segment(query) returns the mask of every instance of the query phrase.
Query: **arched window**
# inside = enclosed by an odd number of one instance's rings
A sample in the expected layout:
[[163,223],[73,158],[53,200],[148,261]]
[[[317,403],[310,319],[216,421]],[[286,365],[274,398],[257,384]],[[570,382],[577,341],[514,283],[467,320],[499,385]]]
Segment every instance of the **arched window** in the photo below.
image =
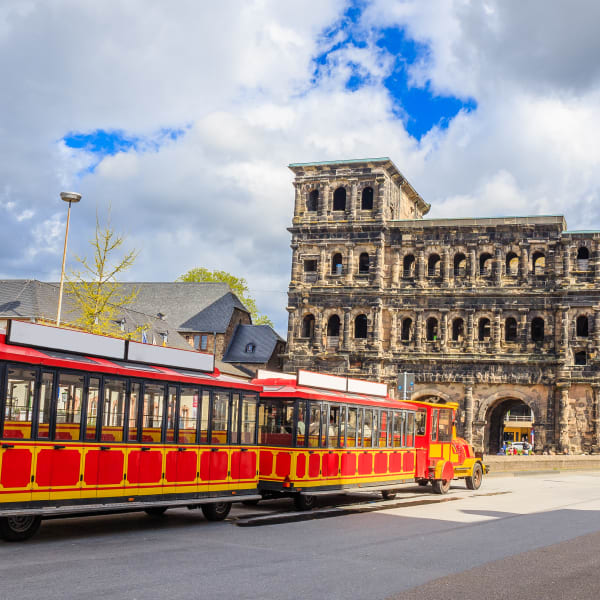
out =
[[508,317],[505,322],[505,342],[513,342],[517,340],[517,323],[516,319],[512,317]]
[[334,194],[333,205],[333,211],[346,211],[346,190],[344,187],[340,187],[335,190]]
[[589,333],[589,324],[588,317],[584,315],[577,316],[576,325],[576,333],[577,337],[588,337]]
[[434,317],[428,318],[426,323],[427,335],[427,341],[434,341],[438,339],[438,320]]
[[439,277],[441,270],[441,260],[439,255],[434,253],[429,256],[428,261],[428,277]]
[[506,275],[514,277],[518,275],[519,265],[519,258],[517,254],[513,252],[509,252],[506,257]]
[[354,337],[362,339],[367,338],[367,324],[368,326],[367,316],[364,314],[359,314],[355,319],[355,328],[354,326],[355,332]]
[[343,268],[342,256],[339,252],[333,255],[331,263],[331,273],[335,275],[341,275]]
[[410,341],[412,336],[411,334],[412,330],[412,319],[408,317],[403,319],[401,329],[401,341]]
[[366,187],[362,190],[361,207],[362,210],[373,210],[373,189],[370,187]]
[[541,317],[537,317],[532,320],[531,325],[531,339],[534,341],[544,341],[544,321]]
[[488,253],[484,253],[480,255],[479,263],[480,269],[480,276],[490,276],[492,272],[492,255]]
[[319,193],[319,189],[313,189],[309,194],[307,202],[307,211],[314,212],[318,210]]
[[368,253],[361,253],[359,257],[359,272],[360,274],[364,274],[369,273],[369,262],[370,262]]
[[579,351],[574,353],[574,361],[575,365],[583,366],[587,364],[587,355],[586,351]]
[[254,353],[256,347],[254,343],[249,343],[246,345],[245,352],[248,353]]
[[327,337],[339,337],[340,329],[340,319],[338,315],[335,314],[330,316],[327,326]]
[[577,267],[578,271],[587,271],[589,266],[589,251],[587,247],[583,246],[578,248],[577,255]]
[[403,261],[403,278],[410,278],[414,277],[415,265],[416,263],[414,255],[410,254],[404,256]]
[[304,317],[302,325],[302,338],[311,338],[314,336],[315,318],[312,314],[309,314]]
[[452,324],[452,341],[462,341],[464,338],[464,320],[461,318],[455,318]]
[[485,341],[489,339],[491,335],[491,331],[490,320],[484,317],[479,320],[478,331],[478,337],[479,341]]
[[532,257],[533,270],[535,275],[543,275],[545,272],[545,255],[541,252],[538,251],[533,254]]
[[466,257],[463,253],[459,253],[454,256],[454,278],[464,277],[466,274],[466,266],[467,264]]

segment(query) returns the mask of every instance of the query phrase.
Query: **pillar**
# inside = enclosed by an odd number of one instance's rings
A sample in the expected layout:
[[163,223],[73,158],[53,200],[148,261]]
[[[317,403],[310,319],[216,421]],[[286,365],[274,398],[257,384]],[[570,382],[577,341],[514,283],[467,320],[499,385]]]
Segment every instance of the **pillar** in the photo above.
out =
[[425,261],[424,250],[420,248],[417,252],[417,258],[416,256],[417,263],[416,268],[417,266],[417,280],[419,285],[424,285],[425,279],[425,272],[426,268]]
[[597,352],[600,352],[600,306],[596,306],[594,309],[594,319],[593,328],[594,326],[593,334],[594,346]]
[[322,221],[326,219],[329,204],[330,188],[328,185],[323,185],[320,189],[319,199],[318,204],[318,218]]
[[346,306],[341,309],[344,311],[343,320],[343,329],[342,350],[349,351],[350,347],[351,327],[351,313],[352,307]]
[[569,418],[569,390],[570,384],[566,383],[558,384],[557,388],[559,393],[559,450],[562,452],[567,453],[569,449],[568,420]]
[[294,217],[300,217],[300,213],[302,208],[301,203],[302,205],[302,197],[303,195],[301,187],[299,185],[295,185],[295,189],[294,210]]
[[444,287],[449,287],[450,269],[450,258],[449,251],[445,250],[442,256],[442,278]]
[[467,312],[467,329],[466,333],[467,349],[468,352],[473,352],[474,348],[474,310],[470,308]]
[[600,383],[592,383],[593,397],[593,403],[594,411],[593,409],[594,440],[594,445],[600,447]]
[[391,318],[391,322],[390,339],[389,337],[390,345],[390,349],[393,353],[397,348],[398,338],[397,332],[398,326],[398,319],[397,310],[391,308],[390,312]]
[[465,399],[464,403],[465,413],[464,432],[465,440],[470,444],[472,444],[473,436],[473,386],[470,384],[465,384]]
[[296,243],[291,244],[292,253],[292,257],[291,280],[292,284],[299,282],[302,276],[301,267],[299,260],[299,251],[298,253],[299,245]]
[[502,284],[502,279],[504,268],[504,258],[503,253],[501,248],[497,248],[495,254],[495,274],[494,272],[495,280],[495,284],[500,287]]
[[521,245],[520,268],[520,278],[523,283],[528,279],[529,273],[529,248],[525,245]]
[[383,240],[377,248],[376,253],[376,265],[374,285],[381,288],[383,281],[384,259],[384,253]]
[[469,256],[469,276],[471,284],[474,285],[477,278],[478,273],[478,269],[476,248],[470,248],[468,252]]
[[494,311],[493,324],[493,346],[494,352],[499,353],[501,352],[501,311],[499,310]]
[[566,241],[563,244],[563,277],[566,283],[570,280],[571,268],[571,256],[570,248]]
[[377,350],[381,350],[381,326],[382,322],[381,315],[381,303],[374,306],[373,315],[373,343]]
[[447,345],[449,336],[448,333],[448,309],[441,309],[442,316],[441,321],[441,328],[440,335],[441,341],[441,350],[446,353],[447,349]]
[[326,276],[329,265],[329,261],[327,259],[327,248],[321,248],[320,253],[320,257],[318,269],[318,280],[322,285],[325,281]]
[[392,286],[398,287],[399,283],[400,273],[400,250],[394,250],[393,253],[392,276]]
[[523,308],[519,309],[520,317],[520,326],[521,346],[522,352],[526,353],[528,342],[528,315],[529,309]]
[[354,246],[350,244],[347,247],[347,270],[345,279],[347,285],[352,285],[354,277],[355,266],[354,263]]
[[313,312],[315,318],[313,346],[316,351],[322,351],[324,347],[324,335],[323,314],[318,311]]
[[569,352],[569,325],[570,327],[569,318],[569,306],[558,306],[561,311],[561,355],[567,356]]
[[358,204],[358,200],[357,196],[358,194],[357,186],[358,185],[354,184],[350,187],[349,204],[350,219],[355,220],[357,216]]
[[288,343],[287,351],[292,353],[296,337],[300,336],[301,332],[297,332],[297,335],[295,335],[296,325],[296,307],[292,306],[287,306],[286,309],[288,313],[288,331],[287,335]]
[[422,351],[423,343],[423,334],[422,336],[423,328],[423,310],[419,308],[416,312],[414,335],[415,347],[417,351]]

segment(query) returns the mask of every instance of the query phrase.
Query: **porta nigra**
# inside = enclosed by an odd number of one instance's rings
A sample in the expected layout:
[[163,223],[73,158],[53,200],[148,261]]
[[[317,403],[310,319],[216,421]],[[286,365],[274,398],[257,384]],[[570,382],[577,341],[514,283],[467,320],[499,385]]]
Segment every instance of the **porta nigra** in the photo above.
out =
[[291,232],[293,259],[288,305],[289,321],[285,370],[306,369],[386,382],[396,391],[402,372],[415,373],[414,397],[459,402],[458,431],[480,451],[496,452],[501,442],[500,432],[508,411],[533,415],[534,451],[587,452],[600,451],[600,231],[568,231],[563,216],[539,216],[455,219],[423,219],[429,207],[389,158],[289,165],[295,175],[295,204]]

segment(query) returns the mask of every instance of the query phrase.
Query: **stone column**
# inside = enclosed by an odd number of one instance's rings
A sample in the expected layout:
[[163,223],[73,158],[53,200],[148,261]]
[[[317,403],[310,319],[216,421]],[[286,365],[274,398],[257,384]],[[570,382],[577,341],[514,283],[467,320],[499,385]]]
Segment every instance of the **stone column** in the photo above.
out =
[[392,352],[396,351],[397,347],[398,338],[397,333],[398,323],[398,319],[397,310],[393,309],[390,309],[391,320],[390,341],[390,349]]
[[354,268],[355,270],[354,261],[354,246],[351,244],[347,244],[347,270],[345,278],[347,285],[352,285],[354,277]]
[[526,245],[521,245],[520,268],[520,278],[521,282],[525,282],[528,278],[529,274],[529,247]]
[[528,316],[529,308],[519,308],[520,318],[520,327],[521,345],[521,349],[524,354],[527,350],[528,340]]
[[385,183],[385,180],[382,178],[380,179],[378,178],[375,184],[374,189],[374,199],[373,197],[375,218],[378,220],[382,219],[384,215]]
[[322,351],[324,347],[324,341],[323,339],[324,333],[323,314],[319,311],[315,311],[314,314],[315,319],[314,328],[313,348],[318,351]]
[[472,444],[473,436],[473,386],[470,382],[465,385],[465,398],[464,402],[465,414],[464,430],[465,440],[470,444]]
[[358,204],[357,193],[357,184],[353,184],[350,189],[349,205],[350,219],[355,220],[357,216]]
[[561,355],[566,356],[568,355],[569,347],[569,325],[570,327],[569,318],[569,307],[562,305],[558,307],[561,312]]
[[300,281],[302,276],[301,267],[299,259],[299,253],[298,251],[299,245],[296,243],[291,244],[292,254],[291,282],[293,286]]
[[392,279],[392,287],[398,287],[399,283],[400,273],[400,250],[393,250]]
[[570,383],[559,383],[557,386],[558,393],[560,394],[559,403],[559,450],[562,452],[567,452],[569,448],[568,419],[569,419],[569,393]]
[[329,209],[330,192],[331,192],[329,185],[323,185],[320,189],[319,199],[318,204],[318,219],[321,221],[325,220]]
[[329,266],[327,258],[327,248],[320,248],[320,257],[318,269],[318,281],[321,285],[324,284],[327,273]]
[[571,268],[571,255],[570,248],[566,240],[563,244],[563,278],[567,284],[570,280]]
[[450,258],[449,251],[445,250],[442,256],[442,271],[443,287],[449,287],[450,265]]
[[466,334],[467,350],[469,352],[473,352],[474,348],[474,309],[467,309],[467,330]]
[[594,322],[593,324],[594,330],[593,334],[594,346],[597,352],[600,352],[600,306],[596,306],[594,309]]
[[594,445],[600,447],[600,383],[592,383],[593,395],[593,401],[594,409],[593,413],[594,435]]
[[383,283],[384,259],[384,253],[383,240],[377,248],[376,253],[376,265],[374,285],[378,287],[381,287]]
[[299,185],[295,184],[295,188],[294,211],[294,217],[299,219],[302,206],[301,207],[302,195],[302,190]]
[[351,313],[352,307],[346,306],[341,308],[344,312],[343,319],[343,330],[342,351],[350,351],[351,323]]
[[597,246],[595,250],[592,253],[593,260],[594,278],[596,282],[600,282],[600,248]]
[[381,351],[381,325],[382,324],[381,313],[382,309],[380,300],[373,308],[373,344],[378,351]]
[[423,309],[416,309],[416,314],[414,334],[415,347],[417,351],[422,351],[423,343],[423,334],[422,336],[423,328]]
[[501,248],[497,248],[495,254],[495,284],[500,287],[502,284],[502,279],[504,268],[504,260],[503,253]]
[[420,248],[417,252],[417,280],[419,285],[424,285],[425,279],[425,273],[426,267],[425,263],[424,250]]
[[474,285],[477,279],[479,269],[478,269],[476,248],[470,248],[468,252],[469,254],[469,276],[471,284]]
[[441,309],[440,312],[442,313],[441,324],[441,348],[442,352],[447,352],[448,334],[448,309]]
[[287,335],[288,343],[288,347],[287,349],[288,353],[292,353],[294,348],[296,336],[300,336],[301,332],[297,332],[296,323],[296,307],[292,306],[287,306],[286,309],[288,313],[288,331]]
[[494,311],[493,330],[493,348],[495,353],[501,353],[501,311],[499,310]]

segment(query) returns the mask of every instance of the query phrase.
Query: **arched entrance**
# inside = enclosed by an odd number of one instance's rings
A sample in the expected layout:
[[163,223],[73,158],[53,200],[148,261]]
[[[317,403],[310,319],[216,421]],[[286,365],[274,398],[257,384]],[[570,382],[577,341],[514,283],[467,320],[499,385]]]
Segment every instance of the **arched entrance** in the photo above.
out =
[[534,417],[532,409],[522,400],[514,398],[506,398],[494,404],[488,411],[486,419],[485,446],[487,454],[497,454],[505,440],[507,443],[525,441],[533,445],[534,427]]

